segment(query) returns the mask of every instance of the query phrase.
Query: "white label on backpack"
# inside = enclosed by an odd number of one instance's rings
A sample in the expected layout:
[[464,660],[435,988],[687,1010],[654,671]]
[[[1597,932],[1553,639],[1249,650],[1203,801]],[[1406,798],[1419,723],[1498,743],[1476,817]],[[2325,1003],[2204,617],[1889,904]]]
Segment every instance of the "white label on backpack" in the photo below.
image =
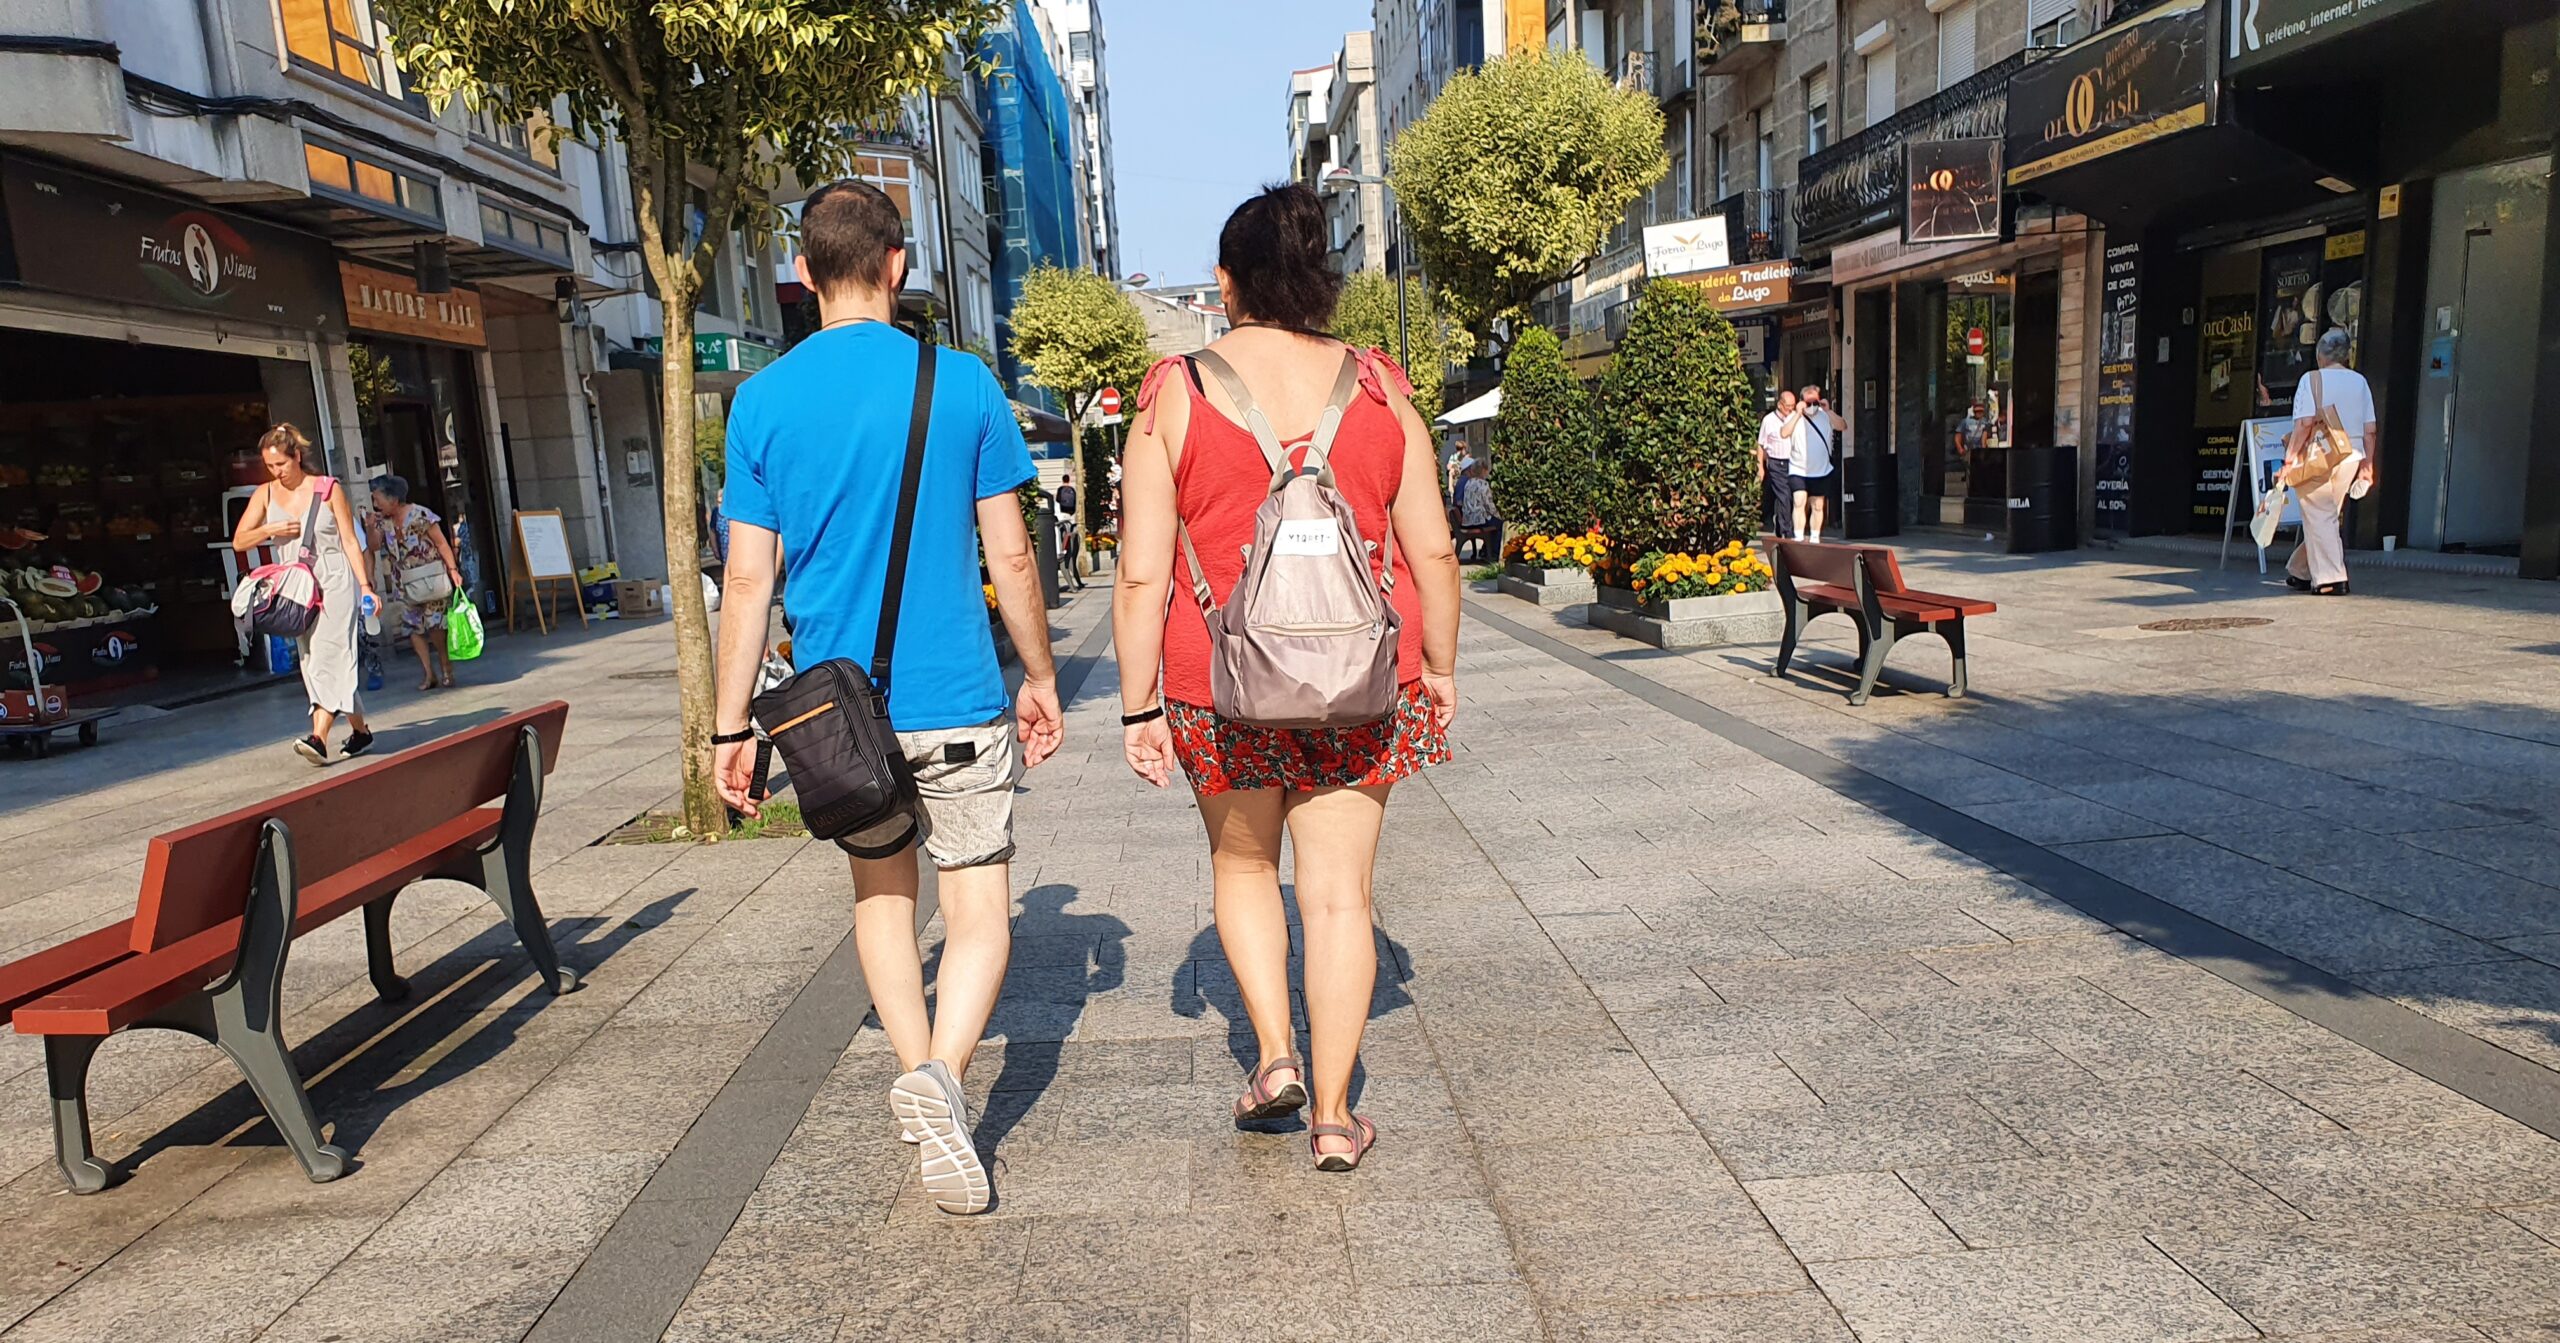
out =
[[1338,521],[1330,518],[1282,522],[1275,534],[1273,554],[1283,556],[1318,556],[1338,554],[1341,550],[1341,533]]

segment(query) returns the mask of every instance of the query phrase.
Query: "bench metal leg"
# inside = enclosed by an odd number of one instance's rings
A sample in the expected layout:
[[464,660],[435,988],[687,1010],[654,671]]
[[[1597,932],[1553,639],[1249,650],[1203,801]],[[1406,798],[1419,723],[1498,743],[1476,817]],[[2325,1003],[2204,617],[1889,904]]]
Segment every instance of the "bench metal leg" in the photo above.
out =
[[289,831],[281,822],[267,821],[234,967],[225,979],[142,1020],[136,1026],[184,1031],[214,1044],[234,1061],[281,1137],[314,1182],[331,1182],[346,1173],[350,1159],[344,1149],[322,1142],[318,1120],[281,1030],[281,999],[284,971],[299,903]]
[[1938,626],[1937,631],[1949,646],[1952,658],[1951,678],[1948,693],[1949,698],[1962,698],[1967,692],[1967,655],[1963,620],[1960,616]]
[[1890,624],[1871,633],[1862,620],[1859,624],[1860,634],[1860,682],[1847,701],[1852,706],[1863,706],[1868,702],[1886,659],[1897,638],[1897,632]]
[[408,982],[396,972],[390,936],[390,919],[396,897],[396,893],[379,898],[362,907],[370,978],[380,1001],[391,1003],[405,1001],[411,992]]
[[521,730],[511,783],[504,806],[498,838],[493,845],[461,863],[458,870],[441,873],[476,885],[499,907],[554,997],[576,991],[581,981],[575,971],[561,965],[550,931],[533,889],[530,874],[530,850],[541,797],[543,771],[542,749],[539,733],[529,725]]
[[1811,618],[1809,603],[1799,601],[1787,604],[1785,628],[1771,675],[1781,677],[1785,675],[1792,661],[1801,631]]
[[115,1170],[94,1154],[86,1104],[86,1081],[91,1061],[105,1036],[44,1036],[48,1083],[58,1163],[74,1194],[95,1194],[114,1182]]
[[281,999],[284,971],[299,902],[290,834],[281,823],[269,821],[243,926],[239,954],[231,975],[210,989],[203,1002],[212,1040],[239,1066],[279,1133],[314,1182],[332,1181],[345,1173],[349,1160],[344,1150],[321,1142],[318,1122],[306,1090],[281,1033]]

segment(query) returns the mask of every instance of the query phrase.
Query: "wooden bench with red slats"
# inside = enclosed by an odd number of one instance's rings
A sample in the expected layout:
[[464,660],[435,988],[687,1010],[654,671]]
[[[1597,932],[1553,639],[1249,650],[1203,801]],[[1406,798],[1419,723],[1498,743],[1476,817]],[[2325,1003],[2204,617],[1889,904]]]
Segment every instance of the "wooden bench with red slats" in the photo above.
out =
[[291,793],[151,839],[134,917],[0,967],[0,1007],[19,1033],[44,1037],[58,1159],[76,1193],[106,1189],[118,1173],[91,1146],[85,1094],[90,1061],[107,1036],[128,1028],[175,1028],[216,1044],[236,1062],[285,1141],[315,1182],[334,1179],[346,1170],[346,1153],[326,1144],[278,1023],[284,967],[292,940],[357,909],[363,910],[370,978],[384,1000],[405,998],[407,987],[393,969],[388,923],[396,897],[413,881],[438,877],[476,884],[499,906],[553,993],[574,991],[577,976],[562,966],[530,883],[530,850],[545,775],[558,755],[568,705],[553,701],[367,764]]
[[1775,584],[1785,608],[1786,626],[1772,675],[1785,675],[1805,624],[1818,615],[1835,612],[1849,617],[1858,629],[1860,641],[1860,682],[1848,699],[1853,706],[1868,702],[1888,654],[1898,637],[1919,633],[1937,634],[1952,652],[1952,672],[1947,695],[1961,698],[1967,688],[1965,617],[1993,613],[1997,608],[1991,601],[1919,591],[1905,585],[1893,552],[1889,548],[1777,540],[1773,544]]

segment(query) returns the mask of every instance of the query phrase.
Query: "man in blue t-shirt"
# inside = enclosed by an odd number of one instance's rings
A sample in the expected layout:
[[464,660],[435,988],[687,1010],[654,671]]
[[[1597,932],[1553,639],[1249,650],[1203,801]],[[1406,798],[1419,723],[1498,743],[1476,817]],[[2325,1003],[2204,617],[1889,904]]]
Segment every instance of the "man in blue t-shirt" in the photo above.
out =
[[[974,1145],[962,1079],[1005,979],[1010,945],[1013,792],[1022,772],[1058,749],[1062,723],[1040,577],[1015,490],[1035,475],[1027,447],[1003,392],[982,360],[940,351],[889,680],[889,716],[917,776],[924,817],[837,840],[852,856],[857,951],[879,1018],[904,1070],[889,1095],[902,1138],[918,1145],[923,1185],[946,1213],[977,1213],[989,1206],[992,1186]],[[788,562],[786,609],[798,668],[841,657],[868,668],[874,653],[919,371],[919,343],[890,323],[905,269],[904,223],[887,195],[867,184],[843,180],[818,189],[803,205],[799,282],[818,298],[823,326],[741,387],[729,416],[724,511],[731,529],[718,662],[715,780],[728,804],[752,815],[750,709],[779,566]],[[918,841],[940,871],[938,895],[946,930],[935,1013],[928,1016],[914,924]],[[978,578],[981,543],[997,606],[1026,674],[1009,713]]]

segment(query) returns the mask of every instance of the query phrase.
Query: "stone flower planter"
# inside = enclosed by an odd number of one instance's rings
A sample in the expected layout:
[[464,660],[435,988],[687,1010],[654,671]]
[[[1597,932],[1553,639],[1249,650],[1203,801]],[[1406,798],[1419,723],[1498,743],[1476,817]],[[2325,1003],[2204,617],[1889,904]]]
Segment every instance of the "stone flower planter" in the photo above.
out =
[[1776,641],[1784,631],[1784,614],[1777,592],[1771,591],[1648,602],[1629,590],[1601,586],[1598,590],[1600,600],[1586,609],[1587,623],[1659,648],[1674,649]]
[[1507,562],[1499,582],[1501,592],[1543,607],[1567,606],[1592,602],[1596,587],[1587,571],[1579,568],[1542,568],[1518,562]]

